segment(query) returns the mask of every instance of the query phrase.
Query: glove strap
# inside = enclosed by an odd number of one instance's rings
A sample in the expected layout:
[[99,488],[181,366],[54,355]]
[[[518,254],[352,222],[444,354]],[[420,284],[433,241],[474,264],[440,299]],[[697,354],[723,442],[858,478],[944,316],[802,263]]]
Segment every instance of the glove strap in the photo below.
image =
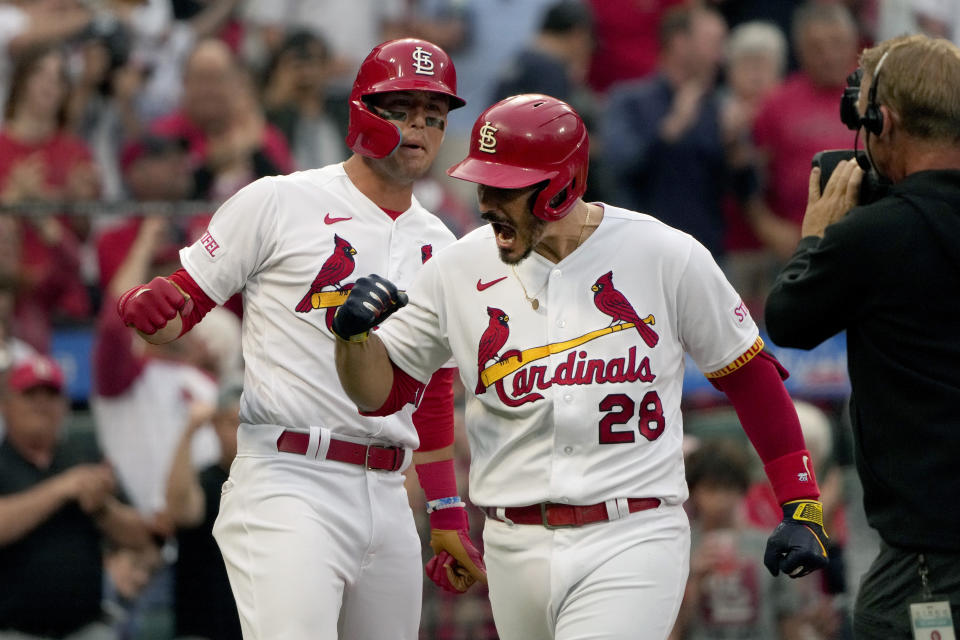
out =
[[369,336],[369,331],[364,331],[364,332],[350,336],[345,338],[335,333],[335,334],[339,340],[350,343],[355,343],[357,344],[366,342]]
[[824,526],[824,520],[822,504],[818,501],[808,500],[798,500],[785,503],[782,506],[785,518],[798,522],[806,522],[818,525],[822,529]]

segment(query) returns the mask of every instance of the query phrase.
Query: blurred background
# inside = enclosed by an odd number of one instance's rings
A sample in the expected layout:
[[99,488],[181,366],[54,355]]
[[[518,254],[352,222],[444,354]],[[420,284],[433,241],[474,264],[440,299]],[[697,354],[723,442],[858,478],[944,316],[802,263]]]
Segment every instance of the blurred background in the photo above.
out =
[[[589,199],[643,211],[693,235],[712,252],[762,328],[764,294],[799,239],[811,156],[818,150],[853,147],[853,134],[839,122],[839,99],[861,48],[890,37],[916,31],[960,41],[960,3],[952,0],[126,0],[0,0],[0,371],[4,372],[0,433],[27,434],[41,465],[18,467],[7,443],[0,447],[0,496],[22,495],[51,478],[72,508],[30,517],[23,501],[0,517],[0,638],[240,638],[220,557],[209,533],[222,481],[234,453],[242,309],[236,299],[211,314],[180,342],[156,348],[134,339],[113,312],[120,292],[179,266],[176,250],[199,239],[218,204],[258,177],[318,167],[346,159],[347,96],[360,61],[379,41],[414,35],[434,42],[452,54],[465,107],[451,113],[445,144],[431,174],[416,185],[416,197],[459,236],[479,225],[473,185],[449,179],[444,170],[465,155],[472,121],[491,103],[515,93],[541,92],[566,100],[580,112],[592,133]],[[779,508],[732,409],[689,362],[684,405],[690,517],[695,531],[690,581],[674,638],[849,639],[849,606],[877,543],[864,521],[844,408],[849,392],[842,335],[809,352],[771,348],[792,374],[787,382],[817,464],[834,560],[829,570],[797,581],[771,580],[761,565],[763,540],[780,519]],[[447,640],[496,639],[485,590],[451,598],[425,580],[421,638]],[[91,528],[88,517],[113,508],[113,497],[148,538],[106,536]],[[458,441],[462,492],[470,459],[462,424],[463,388],[458,389]],[[414,479],[409,492],[422,534],[429,534],[423,499]],[[470,508],[477,540],[484,516]]]

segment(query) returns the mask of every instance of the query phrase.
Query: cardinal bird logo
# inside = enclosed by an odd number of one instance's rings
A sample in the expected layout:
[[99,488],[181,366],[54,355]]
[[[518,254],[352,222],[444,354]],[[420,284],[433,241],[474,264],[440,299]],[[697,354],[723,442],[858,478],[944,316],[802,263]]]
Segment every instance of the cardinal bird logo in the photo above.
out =
[[625,296],[614,287],[612,281],[612,271],[609,271],[598,278],[591,288],[594,292],[594,303],[598,309],[612,318],[610,325],[620,322],[628,322],[633,323],[639,334],[648,347],[653,347],[659,342],[659,336],[641,319]]
[[432,244],[426,244],[421,246],[421,254],[422,264],[429,260],[432,256]]
[[495,359],[509,337],[509,317],[503,310],[487,306],[487,313],[490,321],[480,338],[478,352],[478,381],[475,393],[479,395],[485,392],[486,388],[480,376],[486,363],[491,359]]
[[353,256],[357,253],[350,243],[337,235],[334,236],[335,247],[333,252],[325,261],[311,285],[309,290],[296,307],[296,311],[303,313],[311,311],[312,307],[311,298],[313,294],[318,293],[326,286],[334,286],[338,291],[343,289],[340,282],[350,276],[355,268],[355,262]]

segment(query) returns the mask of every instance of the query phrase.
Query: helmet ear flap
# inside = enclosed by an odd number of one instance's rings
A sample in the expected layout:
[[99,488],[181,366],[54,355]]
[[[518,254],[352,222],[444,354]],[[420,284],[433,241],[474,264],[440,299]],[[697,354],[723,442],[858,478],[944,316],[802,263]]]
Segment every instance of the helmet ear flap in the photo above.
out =
[[350,149],[364,156],[379,159],[387,157],[399,147],[402,137],[399,127],[372,112],[361,99],[351,99],[350,104],[350,123],[346,143]]
[[560,219],[566,215],[570,197],[571,190],[564,186],[557,190],[556,185],[551,181],[546,184],[538,193],[533,205],[533,213],[539,218],[546,221],[555,221]]

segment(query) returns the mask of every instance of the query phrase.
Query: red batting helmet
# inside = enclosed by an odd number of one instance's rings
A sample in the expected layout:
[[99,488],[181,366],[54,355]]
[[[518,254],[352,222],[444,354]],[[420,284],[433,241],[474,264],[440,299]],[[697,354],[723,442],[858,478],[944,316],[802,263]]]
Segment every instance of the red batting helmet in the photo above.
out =
[[441,48],[427,41],[413,38],[407,38],[388,41],[375,47],[361,64],[350,95],[349,104],[349,122],[346,142],[349,148],[362,155],[374,158],[383,158],[391,154],[401,143],[401,131],[396,125],[378,115],[365,104],[364,99],[370,95],[394,91],[428,91],[448,96],[451,110],[465,105],[465,101],[456,95],[456,73],[451,59]]
[[494,104],[479,116],[472,131],[468,156],[446,172],[453,177],[485,185],[507,189],[524,188],[543,182],[548,183],[535,198],[532,213],[543,220],[553,221],[564,217],[586,190],[589,144],[586,127],[574,109],[564,102],[546,95],[526,94],[511,97]]

